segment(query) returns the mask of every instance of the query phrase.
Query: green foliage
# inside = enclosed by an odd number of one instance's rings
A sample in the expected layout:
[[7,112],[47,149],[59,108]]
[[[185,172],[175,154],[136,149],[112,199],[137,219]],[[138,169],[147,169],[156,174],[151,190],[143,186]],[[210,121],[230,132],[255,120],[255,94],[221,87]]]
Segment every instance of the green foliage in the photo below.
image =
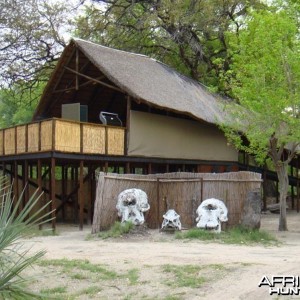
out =
[[11,186],[9,184],[9,180],[2,176],[0,179],[0,267],[0,299],[38,299],[42,297],[31,292],[25,288],[25,283],[29,282],[33,279],[26,279],[21,276],[22,271],[29,267],[44,255],[44,251],[40,251],[33,255],[29,255],[28,250],[22,248],[23,243],[21,239],[36,226],[50,220],[45,220],[52,212],[45,213],[45,209],[50,203],[40,208],[36,208],[41,196],[35,192],[25,205],[26,206],[22,207],[23,195],[18,199],[14,200],[12,196]]
[[122,223],[118,222],[115,222],[111,228],[107,231],[98,233],[98,237],[105,239],[108,238],[113,238],[120,237],[125,234],[127,234],[135,227],[133,223],[131,222],[126,222]]
[[193,239],[207,241],[217,242],[229,244],[238,244],[249,245],[258,244],[269,245],[273,244],[277,242],[276,238],[267,232],[262,230],[255,230],[257,229],[252,230],[241,226],[237,226],[227,231],[217,234],[209,231],[196,228],[193,228],[185,232],[178,232],[175,236],[175,238],[180,239]]
[[[300,141],[300,125],[298,120],[300,104],[299,98],[300,88],[299,84],[300,76],[300,67],[298,62],[299,44],[297,36],[297,28],[295,19],[285,11],[278,12],[268,12],[254,13],[247,26],[240,34],[239,46],[240,52],[235,55],[232,69],[236,76],[232,84],[234,96],[243,109],[228,105],[228,111],[235,122],[231,122],[230,126],[225,129],[228,138],[237,148],[254,155],[259,163],[263,163],[269,154],[270,138],[275,135],[278,140],[278,146]],[[248,141],[249,145],[242,142],[241,131]]]
[[28,123],[32,120],[32,117],[45,84],[46,83],[41,83],[34,87],[33,91],[27,90],[22,90],[22,86],[15,86],[8,89],[4,89],[0,90],[0,128],[5,128],[16,125]]
[[241,32],[238,46],[239,52],[234,55],[234,61],[232,68],[236,80],[232,81],[232,92],[239,105],[229,104],[227,109],[229,116],[229,122],[221,126],[230,142],[238,149],[254,156],[259,164],[264,165],[269,156],[279,179],[280,204],[279,231],[287,230],[286,207],[286,200],[289,182],[288,177],[288,165],[295,156],[300,139],[300,124],[299,120],[300,112],[300,87],[299,83],[300,77],[299,52],[300,48],[298,26],[298,17],[291,12],[280,7],[271,12],[266,11],[258,13],[253,13],[246,26]]

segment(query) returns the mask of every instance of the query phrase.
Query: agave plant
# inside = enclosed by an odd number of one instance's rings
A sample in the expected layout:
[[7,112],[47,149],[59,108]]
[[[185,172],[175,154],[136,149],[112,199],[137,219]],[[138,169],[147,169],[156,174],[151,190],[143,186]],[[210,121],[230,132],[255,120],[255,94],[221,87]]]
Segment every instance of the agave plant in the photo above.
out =
[[42,194],[37,191],[33,194],[22,209],[23,192],[18,200],[12,197],[12,186],[6,177],[0,175],[0,299],[41,299],[42,296],[31,292],[26,289],[26,283],[31,280],[22,277],[22,271],[30,266],[45,254],[44,250],[33,254],[29,254],[29,250],[24,247],[23,238],[30,233],[32,228],[44,223],[50,221],[50,216],[53,212],[46,210],[50,202],[39,208],[37,206]]

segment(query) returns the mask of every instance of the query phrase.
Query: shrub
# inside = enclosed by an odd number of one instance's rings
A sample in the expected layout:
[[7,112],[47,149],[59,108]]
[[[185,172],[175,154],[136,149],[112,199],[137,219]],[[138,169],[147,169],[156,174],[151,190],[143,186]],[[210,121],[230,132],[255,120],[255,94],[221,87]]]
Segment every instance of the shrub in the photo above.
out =
[[44,255],[44,251],[40,251],[34,254],[29,255],[29,250],[24,249],[23,245],[22,238],[28,234],[33,227],[49,221],[51,219],[47,219],[52,212],[43,213],[50,202],[40,208],[36,208],[38,202],[41,196],[37,191],[33,194],[23,208],[23,192],[18,200],[14,201],[12,194],[12,187],[6,177],[0,175],[0,267],[0,299],[40,299],[41,296],[28,291],[25,286],[25,282],[30,282],[30,279],[25,279],[21,276],[21,272],[30,266]]

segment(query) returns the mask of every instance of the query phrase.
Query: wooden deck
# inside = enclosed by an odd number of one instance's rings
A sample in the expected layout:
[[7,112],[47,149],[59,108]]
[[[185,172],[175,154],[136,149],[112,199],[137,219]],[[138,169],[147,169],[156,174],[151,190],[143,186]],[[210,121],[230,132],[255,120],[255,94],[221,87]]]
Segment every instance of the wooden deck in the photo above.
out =
[[125,151],[125,128],[121,127],[108,126],[97,124],[78,122],[54,118],[33,123],[26,124],[0,130],[0,156],[19,155],[29,153],[37,153],[50,151],[54,151],[70,153],[108,155],[124,155]]

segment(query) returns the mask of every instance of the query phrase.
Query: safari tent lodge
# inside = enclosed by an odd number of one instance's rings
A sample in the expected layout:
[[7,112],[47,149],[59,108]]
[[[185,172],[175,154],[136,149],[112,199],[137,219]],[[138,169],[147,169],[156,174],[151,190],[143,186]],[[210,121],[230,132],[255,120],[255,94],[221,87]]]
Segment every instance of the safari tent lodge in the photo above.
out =
[[[24,204],[33,190],[38,189],[45,192],[42,200],[52,199],[52,207],[57,220],[77,222],[81,229],[84,223],[90,223],[93,215],[96,175],[97,171],[138,174],[150,174],[172,172],[230,172],[242,170],[252,170],[248,163],[246,155],[240,153],[228,144],[222,131],[218,127],[218,123],[224,119],[223,105],[227,101],[211,93],[199,83],[180,74],[166,65],[147,56],[125,52],[78,39],[72,39],[63,52],[39,102],[31,123],[0,130],[0,159],[3,172],[11,176],[14,196],[18,197],[27,184],[29,188],[24,192]],[[299,190],[298,168],[299,159],[293,161],[291,184]],[[252,169],[263,173],[263,178],[276,176],[261,169]]]

